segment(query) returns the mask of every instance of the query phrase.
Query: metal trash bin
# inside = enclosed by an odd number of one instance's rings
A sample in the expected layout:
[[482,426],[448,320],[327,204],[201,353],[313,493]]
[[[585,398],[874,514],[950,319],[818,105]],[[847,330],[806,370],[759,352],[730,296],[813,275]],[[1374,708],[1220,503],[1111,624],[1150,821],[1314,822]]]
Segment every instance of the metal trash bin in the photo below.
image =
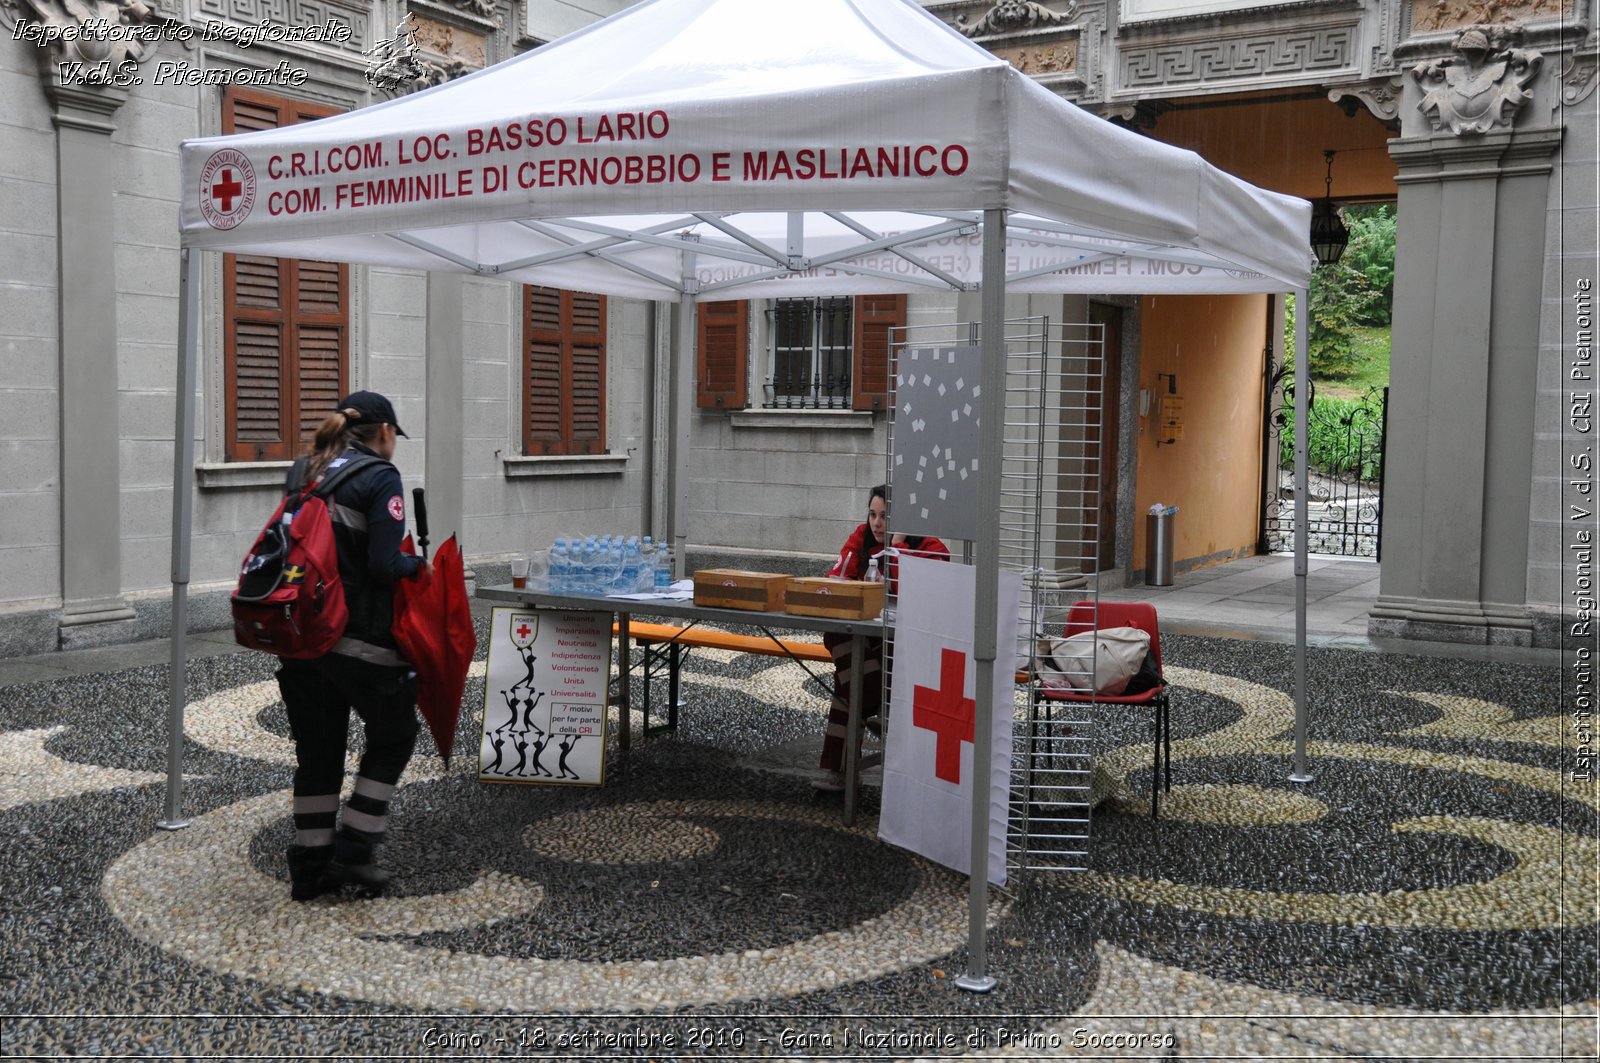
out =
[[1174,549],[1173,536],[1174,514],[1169,512],[1147,514],[1147,548],[1145,581],[1148,586],[1172,586],[1174,579]]

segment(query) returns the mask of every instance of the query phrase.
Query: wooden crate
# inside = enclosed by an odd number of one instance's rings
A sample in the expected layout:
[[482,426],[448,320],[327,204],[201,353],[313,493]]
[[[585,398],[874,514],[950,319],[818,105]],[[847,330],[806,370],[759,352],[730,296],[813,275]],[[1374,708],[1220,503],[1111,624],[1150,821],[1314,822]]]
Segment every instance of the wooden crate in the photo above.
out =
[[877,617],[882,612],[885,591],[883,583],[820,577],[790,578],[785,593],[785,611],[796,615],[817,616],[844,619],[869,619]]
[[787,574],[729,569],[697,570],[693,575],[695,604],[710,607],[772,612],[782,611],[785,586],[790,578]]

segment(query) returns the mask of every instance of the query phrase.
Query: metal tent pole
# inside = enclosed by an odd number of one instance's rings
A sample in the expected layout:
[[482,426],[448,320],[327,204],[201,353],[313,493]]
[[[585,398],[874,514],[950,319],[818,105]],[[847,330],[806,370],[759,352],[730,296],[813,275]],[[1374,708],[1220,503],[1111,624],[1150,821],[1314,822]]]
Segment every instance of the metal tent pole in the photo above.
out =
[[[956,979],[957,987],[974,993],[991,991],[997,982],[986,973],[990,790],[992,781],[991,760],[995,713],[1001,709],[992,702],[998,639],[999,528],[997,519],[978,521],[974,628],[975,712],[971,826],[971,870],[969,882],[969,952],[967,972]],[[1006,213],[1003,209],[985,209],[983,230],[980,356],[982,360],[978,499],[979,513],[1000,514],[1005,405],[1005,269]]]
[[1294,766],[1290,781],[1308,784],[1313,778],[1307,767],[1308,694],[1307,686],[1308,499],[1309,487],[1308,449],[1310,391],[1309,370],[1309,320],[1311,312],[1309,288],[1296,291],[1296,339],[1294,377],[1295,400],[1294,404],[1295,520],[1294,565],[1296,593],[1295,704],[1295,743]]
[[[697,282],[695,276],[696,254],[686,251],[681,254],[681,290],[672,364],[672,451],[671,455],[670,528],[673,545],[673,579],[686,577],[688,531],[687,526],[689,491],[689,455],[696,382],[694,368],[696,331],[695,322]],[[691,233],[685,239],[697,239]]]
[[171,653],[169,685],[169,740],[165,814],[157,824],[163,830],[179,830],[189,825],[181,814],[183,743],[183,722],[186,694],[187,590],[190,576],[196,410],[195,389],[198,366],[198,332],[199,296],[194,267],[198,252],[187,248],[180,250],[180,313],[175,405],[172,542],[171,563],[172,580]]

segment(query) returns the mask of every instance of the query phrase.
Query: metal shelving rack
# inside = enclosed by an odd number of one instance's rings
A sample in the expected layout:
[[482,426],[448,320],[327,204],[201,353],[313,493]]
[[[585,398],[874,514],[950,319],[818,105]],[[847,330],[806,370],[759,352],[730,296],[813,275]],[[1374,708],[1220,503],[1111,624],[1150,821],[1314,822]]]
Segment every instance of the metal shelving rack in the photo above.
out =
[[[1070,604],[1088,598],[1098,606],[1104,347],[1103,325],[1053,322],[1042,316],[1006,322],[1007,384],[1000,520],[1000,566],[1024,581],[1016,660],[1018,672],[1029,670],[1042,634],[1060,634]],[[1093,724],[1083,704],[1042,701],[1036,681],[1018,683],[1013,707],[1011,803],[1007,845],[1008,871],[1066,871],[1087,869],[1089,857]],[[902,351],[977,344],[977,323],[912,326],[897,330],[891,347],[890,388],[898,381]],[[896,403],[889,402],[886,477],[893,497]],[[947,539],[960,561],[973,562],[973,543]],[[885,647],[884,681],[892,681],[892,651]]]

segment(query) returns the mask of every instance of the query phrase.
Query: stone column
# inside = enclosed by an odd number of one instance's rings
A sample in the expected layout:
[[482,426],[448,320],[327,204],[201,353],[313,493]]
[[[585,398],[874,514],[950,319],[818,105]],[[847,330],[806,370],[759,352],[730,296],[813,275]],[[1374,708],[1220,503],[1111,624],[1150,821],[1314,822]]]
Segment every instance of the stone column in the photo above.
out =
[[[1428,117],[1435,131],[1391,141],[1399,189],[1395,308],[1383,519],[1381,594],[1368,618],[1371,634],[1477,643],[1530,645],[1534,626],[1527,607],[1527,573],[1542,270],[1549,180],[1563,133],[1559,128],[1511,128],[1538,65],[1538,54],[1489,47],[1488,33],[1468,29],[1457,39],[1458,58],[1419,65],[1413,74],[1424,95],[1412,112]],[[1490,69],[1503,60],[1501,81],[1482,74],[1486,52]]]
[[59,646],[64,649],[128,641],[135,636],[135,614],[121,594],[119,435],[113,177],[119,170],[112,141],[115,112],[126,97],[117,92],[89,86],[53,86],[49,93],[56,107],[59,258],[61,577],[63,606],[59,621]]
[[17,40],[35,40],[41,87],[53,106],[57,150],[60,493],[61,607],[57,643],[64,649],[126,641],[136,634],[135,615],[122,594],[116,298],[114,176],[120,171],[113,141],[116,111],[127,101],[129,87],[139,84],[138,67],[156,52],[170,19],[141,0],[108,0],[95,6],[59,0],[0,0],[0,24]]

